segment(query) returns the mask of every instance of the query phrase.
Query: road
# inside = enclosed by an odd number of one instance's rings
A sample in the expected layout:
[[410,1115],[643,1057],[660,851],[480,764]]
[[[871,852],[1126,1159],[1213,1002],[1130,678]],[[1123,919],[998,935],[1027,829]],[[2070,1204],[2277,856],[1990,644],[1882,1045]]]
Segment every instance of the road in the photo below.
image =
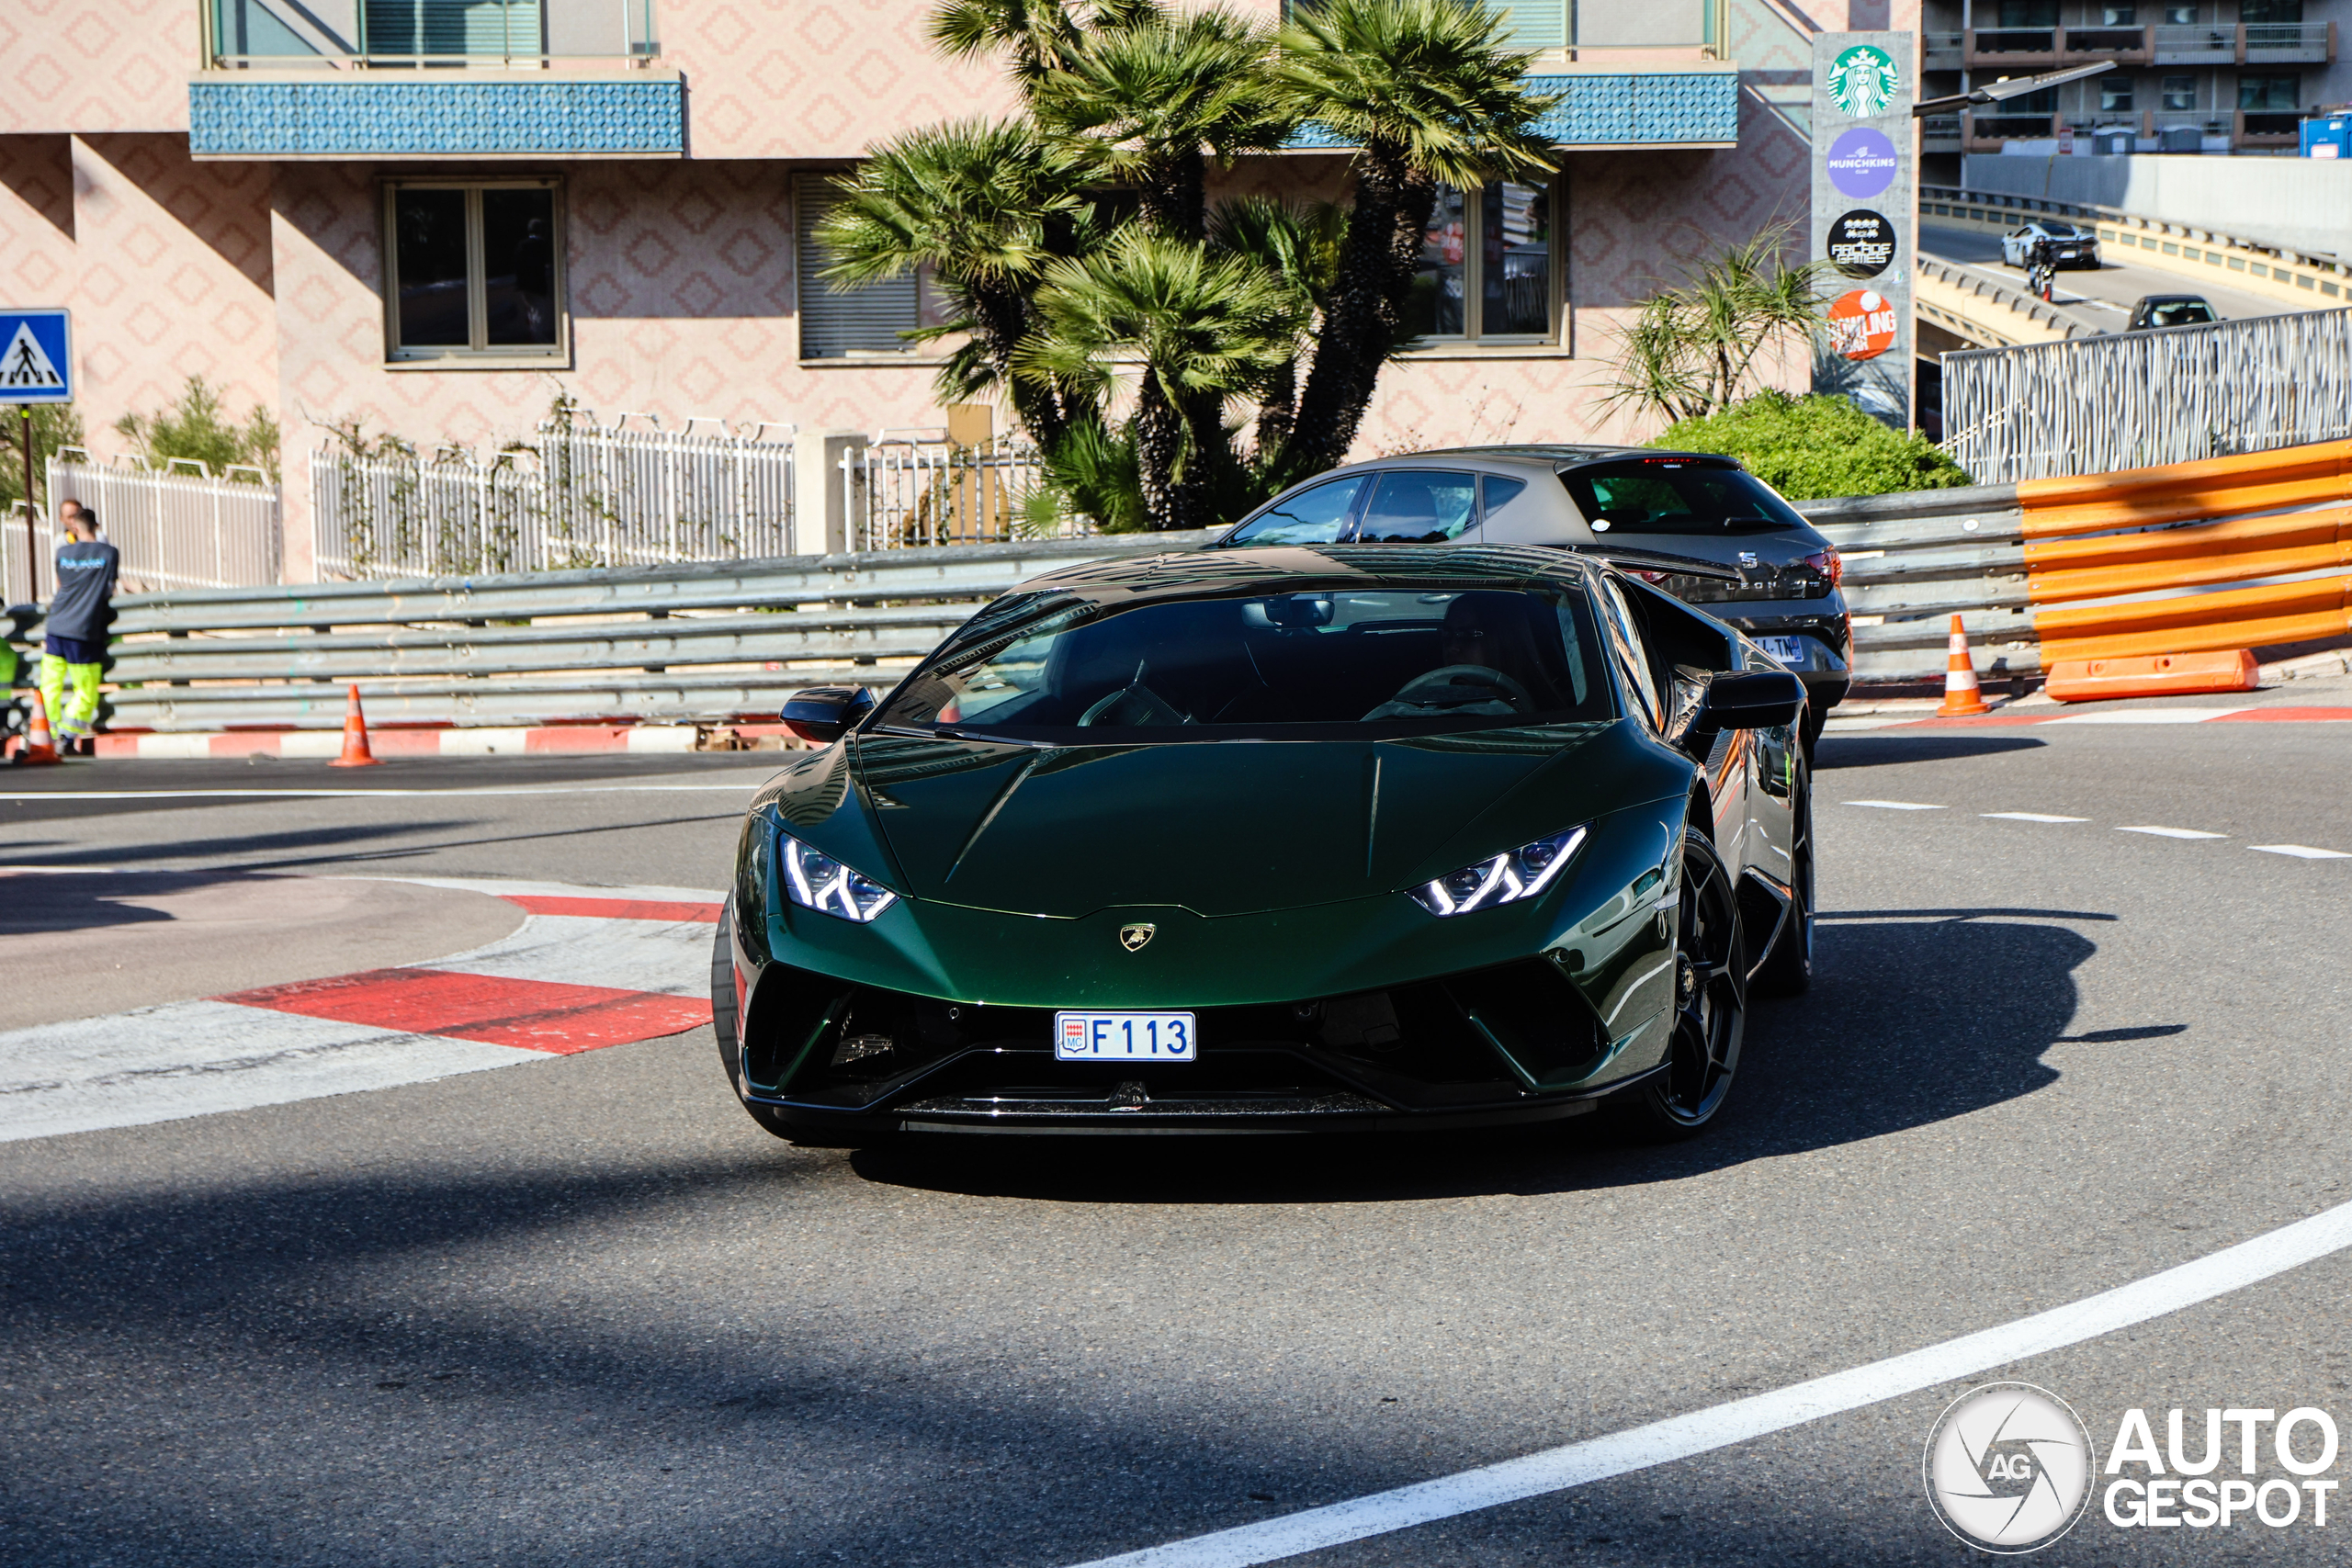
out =
[[[2277,845],[2352,852],[2352,803],[2340,789],[2352,724],[2200,722],[1902,725],[1831,733],[1819,752],[1822,931],[1813,994],[1758,1008],[1727,1119],[1692,1144],[1637,1146],[1586,1119],[1546,1132],[1329,1144],[948,1139],[885,1155],[797,1149],[769,1138],[729,1099],[706,1028],[370,1091],[0,1144],[0,1561],[35,1564],[1068,1564],[1241,1527],[1787,1389],[2124,1287],[2352,1201],[2352,1006],[2342,956],[2352,861],[2276,853]],[[717,888],[756,766],[741,758],[398,764],[363,775],[383,795],[314,796],[352,778],[307,764],[134,763],[0,775],[1,877],[0,975],[35,941],[92,994],[46,993],[47,1014],[163,1000],[135,972],[175,920],[244,930],[230,987],[331,971],[360,956],[349,908],[391,886],[378,964],[506,942],[520,914],[478,888],[367,883],[347,907],[318,890],[353,876]],[[2187,1408],[2194,1450],[2205,1408],[2352,1409],[2352,1253],[2337,1251],[2137,1324],[1886,1390],[1766,1434],[1363,1539],[1295,1559],[1311,1564],[1951,1563],[1965,1555],[1922,1500],[1920,1447],[1939,1410],[1969,1383],[2014,1376],[2062,1394],[2107,1454],[2125,1410]],[[2123,1529],[2093,1508],[2047,1563],[2338,1561],[2330,1529]],[[2352,706],[2352,682],[2310,682],[2262,703]],[[288,901],[202,895],[267,875]]]
[[[2128,322],[2132,305],[2142,297],[2152,294],[2201,293],[2224,320],[2288,313],[2292,308],[2285,302],[2181,273],[2114,259],[2130,254],[2115,246],[2104,244],[2102,266],[2096,270],[2061,270],[2056,276],[2053,303],[2097,332],[2120,333]],[[1921,252],[1951,263],[1973,266],[2014,290],[2023,291],[2023,272],[2004,265],[1997,233],[1922,223],[1919,241]]]

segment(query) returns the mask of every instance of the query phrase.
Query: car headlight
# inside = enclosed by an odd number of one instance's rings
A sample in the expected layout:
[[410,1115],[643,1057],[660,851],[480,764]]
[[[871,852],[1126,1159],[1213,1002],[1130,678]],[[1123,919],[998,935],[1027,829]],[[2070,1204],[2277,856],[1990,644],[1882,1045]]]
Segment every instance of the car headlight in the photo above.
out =
[[777,850],[790,899],[800,906],[858,923],[870,922],[898,899],[896,894],[842,863],[781,832],[777,839]]
[[1533,897],[1541,894],[1564,868],[1587,835],[1587,827],[1581,826],[1530,843],[1464,868],[1410,890],[1408,896],[1429,911],[1442,918]]

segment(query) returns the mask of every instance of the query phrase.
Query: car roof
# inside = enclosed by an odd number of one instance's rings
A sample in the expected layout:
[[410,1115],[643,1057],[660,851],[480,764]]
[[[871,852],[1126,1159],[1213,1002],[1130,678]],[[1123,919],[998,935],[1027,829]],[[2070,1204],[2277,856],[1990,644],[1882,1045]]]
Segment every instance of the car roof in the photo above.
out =
[[1592,558],[1556,547],[1528,545],[1413,546],[1364,544],[1350,545],[1239,547],[1100,560],[1067,567],[1021,584],[1014,592],[1063,591],[1080,597],[1180,598],[1208,592],[1297,592],[1319,586],[1444,590],[1521,586],[1540,577],[1571,576],[1598,569]]
[[2202,304],[2210,303],[2203,296],[2191,293],[2167,293],[2164,294],[2153,294],[2141,297],[2137,303],[2144,305],[2193,302]]
[[1642,446],[1550,444],[1494,445],[1436,449],[1380,458],[1355,467],[1385,466],[1430,458],[1466,457],[1541,465],[1560,471],[1595,462],[1632,457],[1706,460],[1740,466],[1737,459],[1725,455]]

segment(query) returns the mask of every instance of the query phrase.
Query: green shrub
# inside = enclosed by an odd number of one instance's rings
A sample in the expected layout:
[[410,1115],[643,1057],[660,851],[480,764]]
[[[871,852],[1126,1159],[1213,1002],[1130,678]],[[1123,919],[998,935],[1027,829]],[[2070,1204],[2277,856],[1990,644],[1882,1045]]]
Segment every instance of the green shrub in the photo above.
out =
[[268,410],[256,404],[242,423],[229,420],[218,394],[199,378],[190,377],[178,400],[154,414],[127,414],[116,422],[115,429],[130,440],[150,466],[162,469],[176,457],[202,461],[216,477],[233,466],[261,468],[274,483],[279,479],[279,429]]
[[[35,489],[43,512],[53,502],[45,493],[47,459],[62,446],[80,446],[85,438],[82,419],[72,405],[31,405]],[[23,423],[17,407],[0,407],[0,519],[5,519],[23,499]]]
[[1951,457],[1921,435],[1898,434],[1840,396],[1814,395],[1798,398],[1767,389],[1716,413],[1675,423],[1648,445],[1657,447],[1708,452],[1737,457],[1760,478],[1792,501],[1958,487],[1974,482]]

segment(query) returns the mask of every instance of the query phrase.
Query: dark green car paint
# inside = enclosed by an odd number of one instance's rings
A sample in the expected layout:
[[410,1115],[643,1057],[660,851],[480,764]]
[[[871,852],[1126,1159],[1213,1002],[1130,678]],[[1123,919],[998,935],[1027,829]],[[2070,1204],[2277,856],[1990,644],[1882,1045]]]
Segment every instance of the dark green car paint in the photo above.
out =
[[[955,1003],[1042,1009],[1199,1010],[1360,994],[1541,957],[1571,982],[1596,1015],[1603,1045],[1589,1060],[1544,1070],[1525,1063],[1505,1023],[1466,1010],[1528,1093],[1589,1090],[1649,1071],[1666,1053],[1674,990],[1671,912],[1680,889],[1680,837],[1695,784],[1713,807],[1713,835],[1736,873],[1783,843],[1792,729],[1724,736],[1703,767],[1634,717],[1608,722],[1515,728],[1384,740],[1227,741],[1061,747],[866,730],[793,761],[754,797],[736,861],[734,936],[758,1016],[761,981],[797,971]],[[1540,898],[1440,919],[1403,895],[1408,887],[1578,823],[1589,830],[1568,870]],[[775,835],[786,832],[893,889],[900,899],[865,925],[793,905],[775,884]],[[789,1103],[791,1077],[823,1031],[823,1020],[807,1041],[781,1043],[775,1083],[737,1085],[752,1098]],[[1162,557],[1139,590],[1169,592],[1185,577]],[[1157,929],[1140,952],[1122,947],[1120,927],[1144,920]]]

